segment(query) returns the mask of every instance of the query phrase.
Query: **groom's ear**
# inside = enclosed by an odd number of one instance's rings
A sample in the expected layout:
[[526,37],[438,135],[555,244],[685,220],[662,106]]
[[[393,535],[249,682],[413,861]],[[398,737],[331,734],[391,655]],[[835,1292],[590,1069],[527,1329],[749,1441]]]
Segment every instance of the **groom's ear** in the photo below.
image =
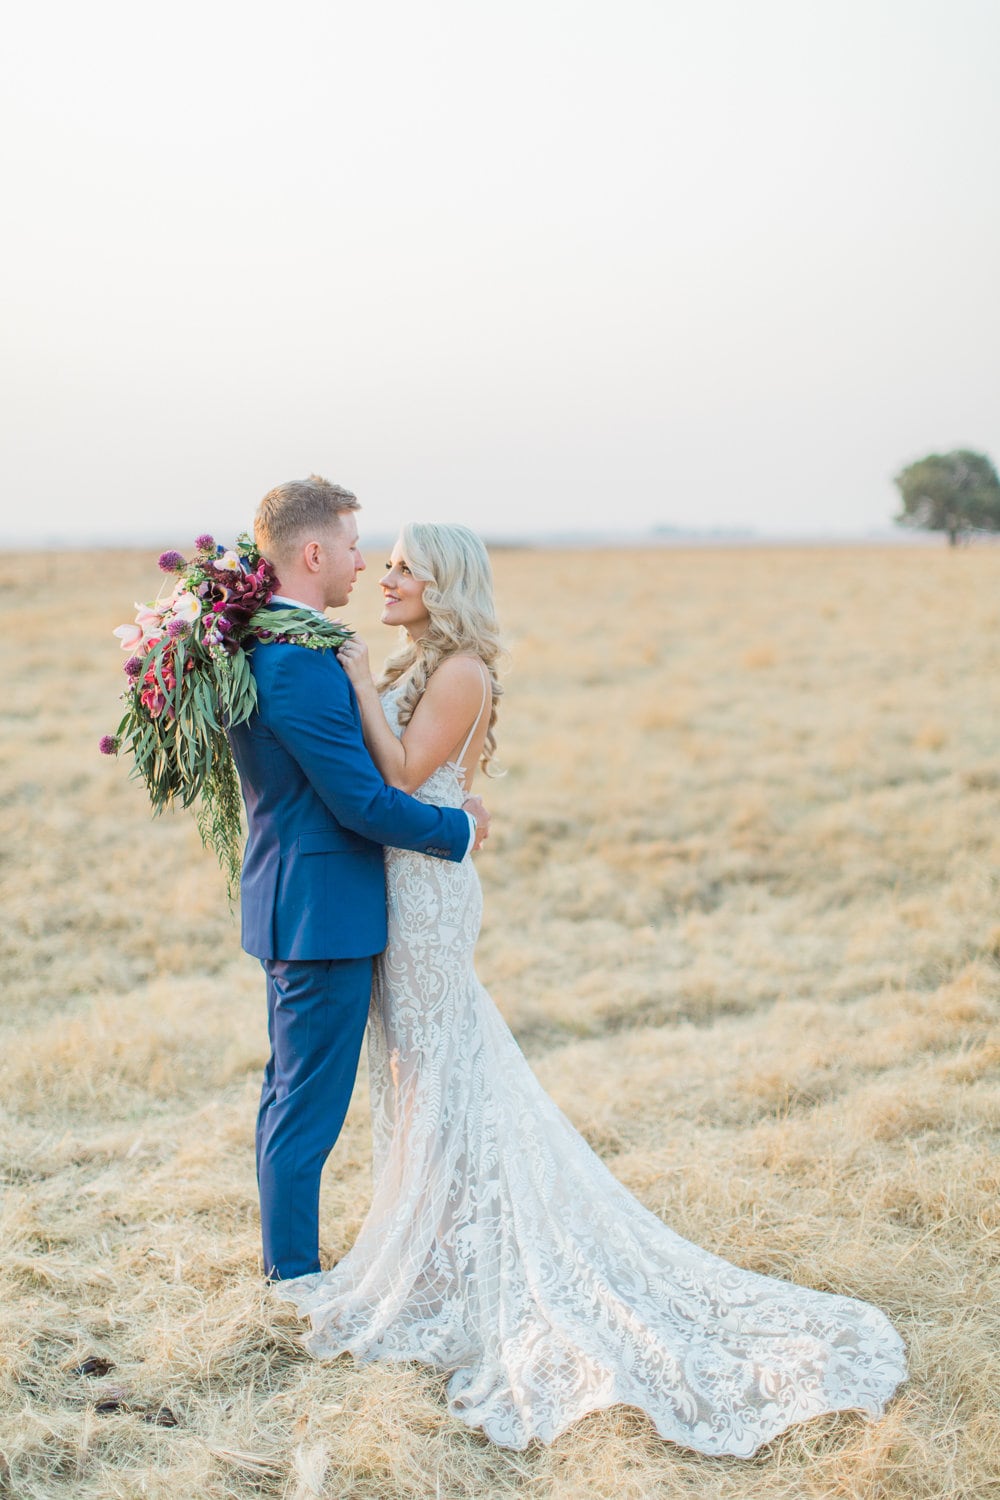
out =
[[318,541],[309,541],[303,547],[301,553],[304,564],[308,571],[314,573],[319,571],[322,563],[322,544]]

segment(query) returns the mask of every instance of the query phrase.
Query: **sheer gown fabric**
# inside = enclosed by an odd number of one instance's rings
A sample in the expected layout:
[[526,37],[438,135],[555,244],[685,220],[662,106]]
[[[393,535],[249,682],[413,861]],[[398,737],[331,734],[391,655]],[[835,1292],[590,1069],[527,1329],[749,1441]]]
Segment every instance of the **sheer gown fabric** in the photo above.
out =
[[[876,1307],[740,1269],[674,1234],[615,1179],[542,1089],[472,967],[483,901],[471,858],[457,865],[406,851],[385,850],[390,940],[377,968],[368,1036],[374,1147],[374,1199],[354,1247],[332,1270],[281,1284],[276,1290],[312,1322],[304,1344],[319,1358],[418,1360],[449,1372],[448,1405],[454,1416],[504,1447],[521,1450],[533,1439],[549,1442],[586,1413],[621,1403],[643,1408],[663,1437],[704,1453],[748,1456],[790,1425],[825,1412],[855,1408],[877,1417],[906,1373],[902,1340]],[[464,795],[457,765],[436,769],[417,795],[430,803],[459,806]],[[382,700],[396,733],[395,693]]]

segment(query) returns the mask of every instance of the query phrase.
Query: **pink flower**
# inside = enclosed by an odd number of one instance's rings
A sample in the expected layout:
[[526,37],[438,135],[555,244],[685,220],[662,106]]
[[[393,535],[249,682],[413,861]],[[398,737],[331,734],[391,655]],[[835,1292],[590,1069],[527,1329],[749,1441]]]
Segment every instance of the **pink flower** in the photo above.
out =
[[108,755],[113,755],[117,753],[118,743],[114,736],[105,734],[99,739],[99,748],[101,754]]
[[121,649],[131,652],[139,645],[143,637],[143,629],[137,624],[119,626],[111,633],[119,639]]
[[201,612],[201,605],[197,597],[189,592],[181,592],[175,600],[172,611],[174,618],[190,624],[197,620]]
[[144,635],[148,635],[160,628],[164,612],[153,607],[137,603],[135,623],[141,627]]

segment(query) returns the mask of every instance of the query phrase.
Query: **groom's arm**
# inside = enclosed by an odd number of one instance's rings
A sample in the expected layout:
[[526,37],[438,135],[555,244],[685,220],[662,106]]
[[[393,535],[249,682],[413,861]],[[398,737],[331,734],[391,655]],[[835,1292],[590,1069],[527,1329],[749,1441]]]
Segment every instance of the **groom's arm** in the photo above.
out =
[[330,652],[274,644],[258,649],[283,653],[270,674],[263,714],[272,733],[300,766],[309,783],[340,824],[370,840],[457,861],[467,854],[475,837],[475,819],[463,810],[429,806],[385,785],[364,744],[358,708],[343,669]]

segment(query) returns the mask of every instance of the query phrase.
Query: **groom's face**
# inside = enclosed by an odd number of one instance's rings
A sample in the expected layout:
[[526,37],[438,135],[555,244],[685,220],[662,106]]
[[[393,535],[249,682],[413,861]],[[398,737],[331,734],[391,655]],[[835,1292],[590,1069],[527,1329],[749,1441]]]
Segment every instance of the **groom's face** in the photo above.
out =
[[351,590],[358,574],[365,569],[366,564],[359,548],[359,535],[355,512],[347,511],[341,513],[329,530],[323,543],[323,583],[326,607],[338,608],[347,604]]

